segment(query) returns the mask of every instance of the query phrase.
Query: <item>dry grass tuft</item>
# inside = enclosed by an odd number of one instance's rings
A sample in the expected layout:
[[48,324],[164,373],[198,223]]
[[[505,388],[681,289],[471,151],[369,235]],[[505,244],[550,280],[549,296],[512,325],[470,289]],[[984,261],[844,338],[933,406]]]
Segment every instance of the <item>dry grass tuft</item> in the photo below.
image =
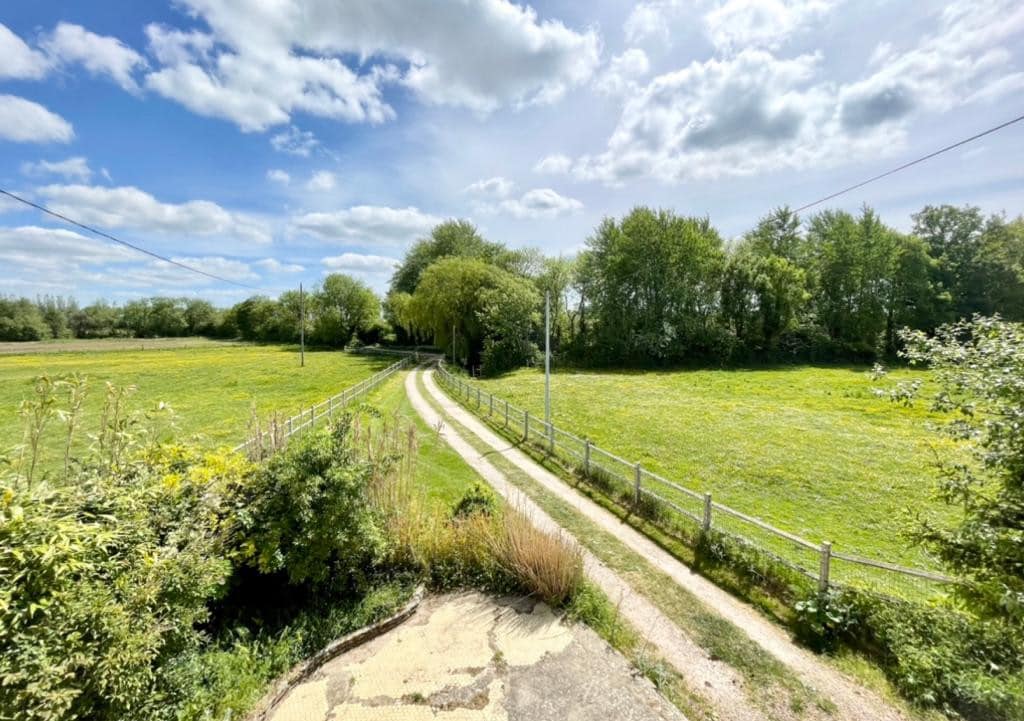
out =
[[550,605],[559,606],[567,602],[581,587],[583,580],[583,565],[581,548],[563,535],[550,533],[537,528],[526,515],[519,511],[508,511],[492,526],[488,544],[498,564],[527,590],[536,595]]

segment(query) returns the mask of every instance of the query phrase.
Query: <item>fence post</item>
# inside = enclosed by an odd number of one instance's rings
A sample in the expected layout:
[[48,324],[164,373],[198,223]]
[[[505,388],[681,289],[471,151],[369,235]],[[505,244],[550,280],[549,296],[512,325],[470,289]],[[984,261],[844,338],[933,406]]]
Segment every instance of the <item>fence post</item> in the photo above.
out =
[[642,472],[641,465],[638,461],[635,465],[635,477],[634,500],[635,506],[639,509],[641,486],[641,476]]
[[494,410],[494,398],[493,394],[489,394],[489,418],[493,416]]
[[553,423],[548,422],[549,446],[549,454],[553,455],[555,450],[555,429]]
[[504,402],[504,427],[508,428],[509,418],[509,403],[506,399]]
[[481,390],[478,386],[477,388],[476,399],[477,410],[479,410],[481,406]]
[[328,413],[329,419],[332,419],[333,417],[335,398],[333,395],[329,400],[329,406]]
[[584,442],[584,459],[583,463],[584,471],[584,476],[589,478],[590,474],[590,464],[591,444],[588,438]]
[[312,431],[315,424],[315,418],[316,420],[315,411],[315,405],[310,407],[311,415],[310,427]]
[[287,420],[287,427],[288,429],[287,434],[289,437],[292,433],[292,419],[290,416]]
[[820,553],[819,584],[819,591],[823,593],[827,592],[829,585],[830,566],[831,554],[831,542],[823,542],[821,546]]
[[707,535],[711,528],[712,512],[712,497],[711,493],[704,493],[704,500],[703,516],[702,527],[702,532]]
[[524,411],[524,441],[529,442],[529,423],[530,415],[528,411]]

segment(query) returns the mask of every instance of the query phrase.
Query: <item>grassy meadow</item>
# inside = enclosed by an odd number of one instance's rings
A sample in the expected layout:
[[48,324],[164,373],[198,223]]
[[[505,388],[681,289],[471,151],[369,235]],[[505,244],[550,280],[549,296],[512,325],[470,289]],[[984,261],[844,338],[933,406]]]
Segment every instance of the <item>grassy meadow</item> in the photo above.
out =
[[[700,492],[711,492],[716,500],[815,542],[833,541],[836,550],[916,566],[934,566],[922,551],[908,544],[902,532],[907,522],[905,511],[929,510],[945,516],[951,512],[933,499],[935,455],[956,452],[949,442],[927,428],[927,422],[942,420],[921,403],[908,409],[874,395],[873,388],[923,374],[896,370],[885,381],[873,382],[863,367],[793,367],[751,370],[597,371],[563,370],[552,375],[552,415],[556,424],[656,473]],[[543,418],[543,372],[522,370],[494,379],[481,381],[483,388]]]
[[[291,415],[363,379],[394,362],[392,358],[354,355],[333,351],[306,352],[306,366],[300,369],[297,346],[202,343],[141,349],[137,340],[134,350],[113,349],[0,355],[0,452],[22,441],[22,425],[17,412],[19,402],[30,395],[32,379],[42,374],[56,375],[75,372],[88,376],[89,386],[83,427],[91,432],[103,403],[106,382],[138,387],[131,401],[133,409],[147,409],[162,401],[170,404],[174,411],[176,425],[185,436],[198,436],[202,443],[234,445],[244,440],[252,406],[262,415],[277,411]],[[50,428],[54,441],[49,460],[54,462],[58,431],[56,426]]]

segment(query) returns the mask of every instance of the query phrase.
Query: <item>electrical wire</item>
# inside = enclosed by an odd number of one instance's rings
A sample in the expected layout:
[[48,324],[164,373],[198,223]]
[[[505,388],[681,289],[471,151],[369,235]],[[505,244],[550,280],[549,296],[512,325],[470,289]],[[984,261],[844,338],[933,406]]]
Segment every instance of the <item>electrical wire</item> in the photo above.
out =
[[190,265],[156,253],[134,244],[120,239],[110,234],[75,220],[41,205],[21,197],[0,187],[0,194],[54,217],[106,239],[151,257],[205,277],[251,290],[259,291],[263,289],[226,278]]
[[798,213],[854,190],[930,159],[1014,124],[1024,120],[1024,114],[1020,116],[967,138],[906,163],[890,170],[853,185],[796,209],[792,212]]

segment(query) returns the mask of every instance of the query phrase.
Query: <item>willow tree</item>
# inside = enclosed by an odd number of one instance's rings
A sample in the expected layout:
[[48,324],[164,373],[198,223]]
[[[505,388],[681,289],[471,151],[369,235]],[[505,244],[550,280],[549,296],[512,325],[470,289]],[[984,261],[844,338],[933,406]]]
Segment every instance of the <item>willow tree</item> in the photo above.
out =
[[539,294],[529,281],[481,260],[466,258],[443,258],[426,268],[405,310],[413,332],[432,335],[436,346],[447,349],[452,347],[453,335],[455,356],[469,365],[478,365],[484,358],[485,345],[489,350],[488,365],[506,367],[525,361],[530,347],[530,335],[539,303]]

